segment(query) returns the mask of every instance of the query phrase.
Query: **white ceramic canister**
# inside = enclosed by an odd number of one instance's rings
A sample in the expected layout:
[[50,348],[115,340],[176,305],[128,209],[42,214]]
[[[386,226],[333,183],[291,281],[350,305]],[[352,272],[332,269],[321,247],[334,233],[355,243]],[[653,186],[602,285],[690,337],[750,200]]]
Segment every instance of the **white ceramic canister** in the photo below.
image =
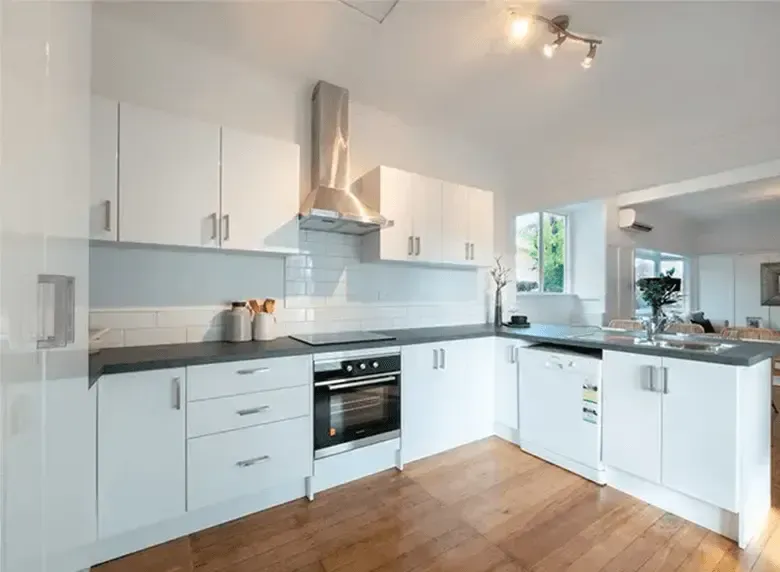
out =
[[254,315],[253,328],[253,339],[256,341],[270,341],[276,339],[276,319],[274,315],[266,312],[262,312]]
[[233,302],[232,307],[227,316],[225,332],[225,339],[229,342],[243,342],[252,340],[252,314],[245,302]]

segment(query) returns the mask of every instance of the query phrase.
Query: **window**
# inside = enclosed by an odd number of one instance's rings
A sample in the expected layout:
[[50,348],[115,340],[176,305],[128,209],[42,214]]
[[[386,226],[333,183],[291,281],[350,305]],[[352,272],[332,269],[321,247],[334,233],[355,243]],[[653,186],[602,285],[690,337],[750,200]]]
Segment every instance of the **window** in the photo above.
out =
[[685,258],[679,255],[648,250],[635,250],[635,287],[636,311],[637,315],[650,315],[651,309],[642,298],[637,284],[640,278],[655,277],[674,268],[674,277],[682,279],[680,301],[676,304],[666,306],[664,311],[675,313],[683,313],[687,311],[688,301],[686,277],[686,268],[687,262]]
[[515,225],[516,259],[516,279],[517,291],[521,293],[539,292],[546,293],[563,293],[568,291],[566,270],[567,216],[545,212],[537,212],[517,216]]

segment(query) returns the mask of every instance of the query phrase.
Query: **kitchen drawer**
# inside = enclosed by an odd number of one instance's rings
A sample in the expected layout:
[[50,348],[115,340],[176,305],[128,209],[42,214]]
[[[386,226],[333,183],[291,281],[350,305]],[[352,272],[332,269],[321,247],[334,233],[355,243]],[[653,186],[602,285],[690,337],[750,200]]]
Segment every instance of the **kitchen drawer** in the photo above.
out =
[[258,392],[267,390],[311,384],[312,360],[310,355],[302,356],[230,362],[187,367],[188,400],[193,401]]
[[188,440],[188,470],[187,474],[188,510],[193,510],[241,496],[254,494],[281,482],[304,478],[311,475],[313,465],[312,446],[312,430],[309,416]]
[[301,386],[198,401],[188,404],[187,415],[187,437],[191,438],[309,415],[310,409],[310,385]]

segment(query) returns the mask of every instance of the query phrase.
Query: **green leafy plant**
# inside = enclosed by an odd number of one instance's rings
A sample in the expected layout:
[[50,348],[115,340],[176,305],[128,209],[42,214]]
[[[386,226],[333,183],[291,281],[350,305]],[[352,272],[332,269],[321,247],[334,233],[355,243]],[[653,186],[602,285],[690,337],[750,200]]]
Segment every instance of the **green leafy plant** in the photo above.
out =
[[669,305],[677,303],[680,297],[681,279],[674,277],[674,269],[670,269],[668,272],[664,273],[657,277],[642,278],[637,281],[642,299],[651,307],[654,316],[663,313],[663,307]]
[[[545,292],[564,292],[565,237],[566,236],[564,219],[560,217],[544,215],[542,225],[543,264],[544,288]],[[518,237],[527,244],[526,250],[534,263],[533,270],[537,270],[539,266],[539,224],[531,224],[518,232]],[[540,287],[537,281],[517,281],[517,288],[518,292],[535,291]]]

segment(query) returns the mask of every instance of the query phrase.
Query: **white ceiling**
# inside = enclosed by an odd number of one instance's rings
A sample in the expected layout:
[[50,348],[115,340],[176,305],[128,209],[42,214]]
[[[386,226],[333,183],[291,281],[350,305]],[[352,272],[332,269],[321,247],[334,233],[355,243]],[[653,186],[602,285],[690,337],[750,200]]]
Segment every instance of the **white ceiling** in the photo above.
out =
[[553,156],[558,143],[599,146],[629,154],[648,147],[639,143],[678,140],[699,141],[780,117],[780,37],[775,28],[780,19],[780,2],[543,2],[531,10],[551,17],[562,11],[572,16],[571,30],[605,39],[591,70],[579,67],[586,49],[567,41],[552,61],[540,55],[541,35],[522,48],[511,50],[505,38],[506,4],[502,1],[440,1],[402,0],[381,25],[335,0],[286,2],[176,2],[96,3],[95,16],[127,18],[178,37],[233,55],[265,72],[308,79],[322,78],[349,88],[354,99],[393,113],[406,121],[431,124],[518,156],[529,143]]
[[732,217],[772,216],[774,212],[780,222],[780,177],[705,191],[690,193],[653,202],[644,203],[636,207],[639,212],[661,217],[666,214],[696,222],[710,222]]

